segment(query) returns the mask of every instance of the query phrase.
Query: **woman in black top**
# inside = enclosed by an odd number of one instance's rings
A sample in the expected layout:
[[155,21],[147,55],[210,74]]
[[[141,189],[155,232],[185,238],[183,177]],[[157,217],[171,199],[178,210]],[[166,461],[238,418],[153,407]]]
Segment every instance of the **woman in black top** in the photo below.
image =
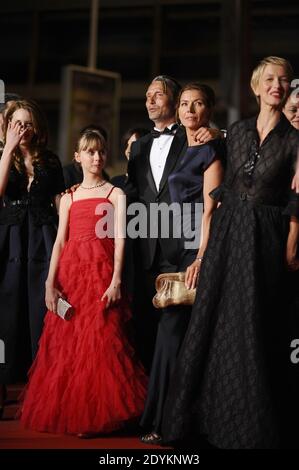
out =
[[233,124],[228,131],[227,144],[227,165],[224,184],[212,193],[223,202],[212,217],[209,241],[201,265],[197,294],[190,323],[177,364],[167,402],[162,431],[167,442],[194,438],[198,444],[200,435],[205,435],[211,444],[220,448],[269,448],[281,446],[282,437],[289,430],[292,417],[287,415],[286,383],[290,358],[290,344],[288,338],[288,322],[286,280],[287,264],[291,270],[298,265],[295,259],[299,222],[299,198],[290,190],[299,141],[299,132],[290,125],[281,110],[288,96],[292,70],[287,60],[269,56],[260,63],[253,73],[251,85],[261,107],[257,117]]
[[[56,237],[57,211],[61,192],[65,190],[61,165],[57,156],[47,150],[47,131],[45,118],[36,103],[24,100],[15,102],[9,109],[5,117],[4,130],[6,140],[0,163],[0,309],[0,337],[5,343],[5,363],[0,365],[0,384],[8,384],[25,378],[28,367],[36,353],[43,323],[43,318],[46,311],[44,286],[47,275],[53,245]],[[0,400],[0,410],[3,405],[4,388],[2,385]]]

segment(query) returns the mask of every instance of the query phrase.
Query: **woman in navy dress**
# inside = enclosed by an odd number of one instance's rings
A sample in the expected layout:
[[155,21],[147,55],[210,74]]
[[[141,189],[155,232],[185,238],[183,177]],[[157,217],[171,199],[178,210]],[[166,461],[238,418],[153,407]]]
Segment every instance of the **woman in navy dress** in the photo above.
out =
[[56,237],[57,217],[56,203],[58,205],[61,193],[64,189],[63,174],[59,158],[47,149],[47,130],[45,118],[35,102],[22,100],[14,102],[9,108],[5,117],[4,130],[6,141],[0,163],[0,301],[1,308],[0,323],[0,337],[5,343],[5,363],[0,365],[0,407],[3,411],[3,400],[5,393],[5,385],[26,379],[26,374],[32,360],[36,353],[46,311],[45,298],[45,281],[47,276],[52,249]]
[[[190,288],[195,287],[197,275],[209,235],[209,229],[211,217],[216,206],[215,202],[209,195],[210,191],[215,188],[218,182],[222,179],[223,165],[225,158],[225,143],[223,138],[216,138],[205,143],[198,144],[196,137],[199,129],[203,126],[209,126],[210,121],[215,103],[214,91],[207,85],[194,82],[183,87],[179,100],[178,115],[179,120],[186,130],[188,143],[188,148],[177,169],[169,177],[168,182],[172,203],[177,203],[180,207],[178,213],[179,218],[176,227],[182,231],[178,241],[182,248],[177,251],[181,254],[180,271],[186,271],[186,281]],[[193,260],[196,261],[190,266]],[[184,217],[179,216],[184,213]]]
[[[195,83],[187,84],[182,90],[178,102],[178,116],[186,131],[189,146],[178,169],[169,176],[168,183],[172,203],[177,203],[178,213],[174,212],[175,220],[174,227],[179,226],[184,236],[177,239],[178,245],[177,251],[180,255],[178,262],[178,271],[185,271],[188,266],[186,277],[191,287],[195,285],[196,277],[207,241],[211,216],[217,204],[208,194],[222,181],[222,165],[220,159],[220,144],[216,141],[199,146],[195,140],[195,133],[203,126],[208,126],[215,101],[214,91],[206,85]],[[143,443],[154,444],[161,442],[161,428],[164,405],[169,385],[170,376],[174,373],[176,359],[190,319],[191,308],[177,306],[180,321],[173,322],[173,328],[165,329],[163,322],[159,325],[145,409],[140,424],[151,432],[142,437]],[[196,211],[201,212],[196,203],[204,204],[204,213],[202,221],[202,239],[196,238],[192,240],[193,225],[196,221]],[[179,216],[183,205],[186,214],[186,203],[189,210],[186,218]],[[161,315],[168,315],[164,311]],[[189,247],[186,243],[190,243]]]

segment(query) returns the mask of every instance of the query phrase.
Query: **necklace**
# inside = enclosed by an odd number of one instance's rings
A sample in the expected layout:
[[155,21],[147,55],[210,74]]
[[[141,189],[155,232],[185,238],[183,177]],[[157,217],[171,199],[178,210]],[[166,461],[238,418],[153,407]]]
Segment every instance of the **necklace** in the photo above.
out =
[[106,184],[107,181],[105,180],[103,181],[102,181],[95,185],[94,186],[86,187],[81,184],[80,185],[81,188],[84,189],[90,190],[95,188],[103,186],[105,184]]

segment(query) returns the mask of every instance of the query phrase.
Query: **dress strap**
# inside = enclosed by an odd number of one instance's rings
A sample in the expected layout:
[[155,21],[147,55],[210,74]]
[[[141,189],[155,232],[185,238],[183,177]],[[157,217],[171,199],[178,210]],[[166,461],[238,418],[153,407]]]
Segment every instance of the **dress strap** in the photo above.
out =
[[73,204],[73,191],[69,192],[71,193],[71,200]]
[[108,199],[115,187],[116,186],[112,186],[112,187],[109,192],[107,196],[105,197]]

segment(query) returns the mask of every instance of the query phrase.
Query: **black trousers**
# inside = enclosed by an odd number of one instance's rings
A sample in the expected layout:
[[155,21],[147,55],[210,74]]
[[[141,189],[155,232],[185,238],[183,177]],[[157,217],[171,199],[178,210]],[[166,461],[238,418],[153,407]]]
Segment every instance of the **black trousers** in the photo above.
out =
[[[148,392],[144,412],[141,421],[141,426],[150,431],[154,431],[160,433],[164,406],[169,384],[170,378],[175,368],[176,360],[189,323],[191,312],[191,307],[182,306],[170,307],[158,310],[151,306],[152,314],[157,322],[157,331],[153,359],[150,371],[150,376]],[[161,273],[174,272],[185,270],[188,265],[192,263],[196,255],[195,251],[191,250],[181,258],[185,260],[176,267],[163,258],[162,252],[158,246],[154,262],[151,270],[146,273],[148,285],[152,296],[155,294],[154,281],[157,275]]]

